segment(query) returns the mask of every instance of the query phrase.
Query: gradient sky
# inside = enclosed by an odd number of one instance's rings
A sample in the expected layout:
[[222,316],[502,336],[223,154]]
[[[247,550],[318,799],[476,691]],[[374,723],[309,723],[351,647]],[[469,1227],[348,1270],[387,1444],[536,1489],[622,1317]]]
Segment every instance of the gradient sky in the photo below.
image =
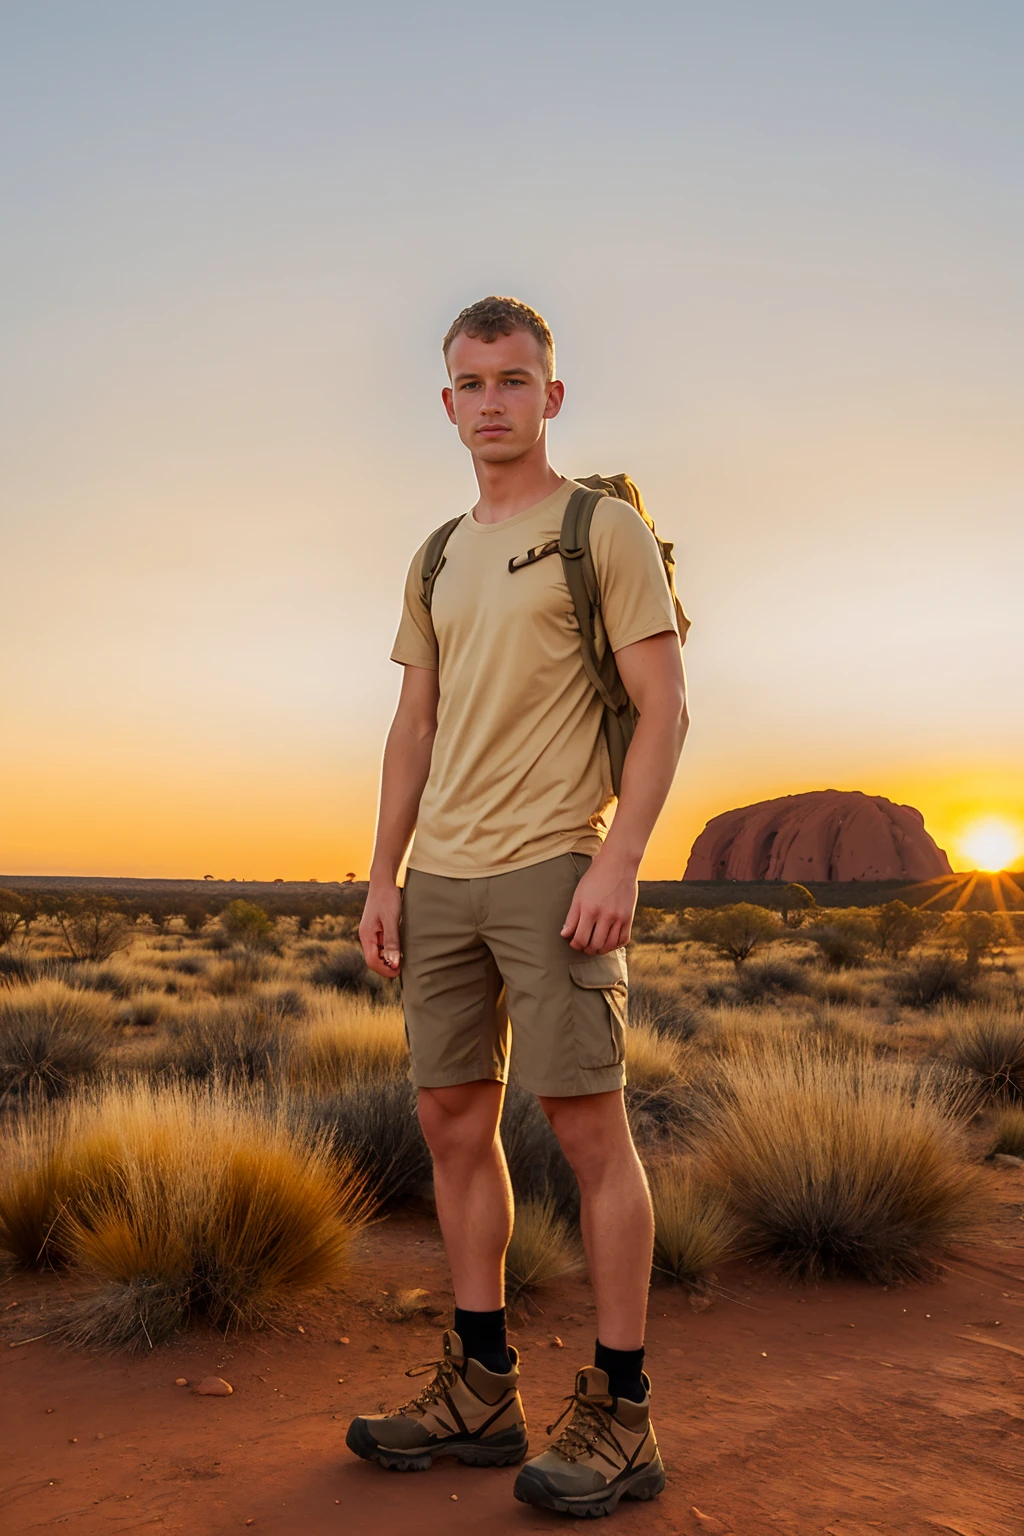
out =
[[679,555],[679,588],[694,624],[687,650],[694,722],[676,785],[642,873],[676,878],[704,821],[730,806],[816,787],[856,788],[916,804],[957,868],[971,865],[956,843],[974,816],[1000,814],[1024,830],[1024,8],[1014,3],[615,4],[524,0],[495,9],[460,3],[75,3],[41,0],[0,13],[0,645],[0,871],[326,879],[367,872],[381,744],[397,693],[398,669],[387,661],[407,561],[428,530],[474,500],[470,463],[442,414],[440,339],[457,309],[488,292],[514,293],[540,308],[554,329],[568,401],[551,434],[551,460],[566,474],[628,469]]

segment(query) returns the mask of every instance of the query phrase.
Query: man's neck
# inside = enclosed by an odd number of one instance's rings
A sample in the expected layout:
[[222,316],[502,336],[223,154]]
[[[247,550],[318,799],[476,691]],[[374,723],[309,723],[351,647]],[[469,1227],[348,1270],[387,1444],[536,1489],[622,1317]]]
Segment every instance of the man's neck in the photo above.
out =
[[472,514],[476,522],[483,524],[499,523],[545,500],[557,490],[564,480],[548,463],[545,443],[541,441],[534,450],[519,459],[502,463],[490,463],[474,459],[474,468],[481,493]]

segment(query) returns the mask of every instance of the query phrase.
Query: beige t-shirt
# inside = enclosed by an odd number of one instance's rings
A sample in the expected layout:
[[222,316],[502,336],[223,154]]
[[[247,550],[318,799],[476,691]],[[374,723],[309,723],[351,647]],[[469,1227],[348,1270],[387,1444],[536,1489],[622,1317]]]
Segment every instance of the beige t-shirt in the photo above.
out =
[[[439,670],[438,720],[428,780],[422,796],[409,867],[449,877],[483,877],[522,868],[570,851],[596,854],[607,831],[606,814],[613,799],[601,704],[583,670],[574,608],[557,553],[510,573],[509,560],[558,536],[564,509],[577,483],[567,480],[545,501],[497,524],[481,524],[469,513],[451,535],[428,612],[421,596],[422,546],[412,560],[405,588],[403,614],[391,658],[394,662]],[[613,651],[676,627],[673,601],[654,536],[631,506],[607,497],[595,508],[590,546],[599,582],[605,631]]]

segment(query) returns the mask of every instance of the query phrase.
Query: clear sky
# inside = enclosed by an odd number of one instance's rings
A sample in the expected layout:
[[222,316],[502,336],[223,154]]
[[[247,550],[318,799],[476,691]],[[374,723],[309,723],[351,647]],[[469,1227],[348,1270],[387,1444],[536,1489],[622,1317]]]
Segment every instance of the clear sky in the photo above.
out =
[[516,0],[505,5],[186,0],[41,0],[0,13],[0,871],[332,879],[368,868],[379,755],[399,682],[388,656],[407,560],[429,529],[473,502],[471,467],[440,407],[440,338],[459,307],[489,292],[515,293],[552,323],[568,401],[551,434],[552,462],[566,474],[628,469],[679,555],[679,587],[694,623],[687,649],[694,723],[675,788],[642,872],[676,878],[704,821],[731,806],[810,788],[856,788],[916,804],[958,868],[971,865],[958,842],[973,818],[993,814],[1024,830],[1024,7],[989,0],[678,4]]

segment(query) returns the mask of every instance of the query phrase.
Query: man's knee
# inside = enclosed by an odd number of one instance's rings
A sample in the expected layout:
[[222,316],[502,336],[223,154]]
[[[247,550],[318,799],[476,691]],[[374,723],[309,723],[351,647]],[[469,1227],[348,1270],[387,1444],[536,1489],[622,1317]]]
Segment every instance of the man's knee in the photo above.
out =
[[503,1088],[500,1083],[474,1082],[445,1088],[421,1088],[418,1097],[418,1117],[425,1138],[435,1160],[464,1155],[481,1157],[494,1142],[500,1117]]
[[624,1152],[632,1149],[620,1092],[569,1098],[541,1098],[540,1102],[564,1154],[582,1184],[599,1181],[610,1167],[621,1163]]

